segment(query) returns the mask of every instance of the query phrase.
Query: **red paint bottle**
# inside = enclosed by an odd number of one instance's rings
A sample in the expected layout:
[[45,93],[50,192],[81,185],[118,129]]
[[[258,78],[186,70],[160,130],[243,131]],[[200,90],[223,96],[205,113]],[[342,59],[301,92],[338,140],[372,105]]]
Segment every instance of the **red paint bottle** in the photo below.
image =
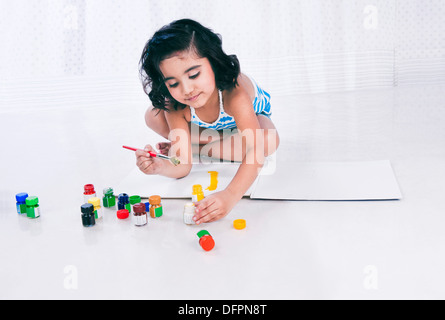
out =
[[84,202],[87,203],[90,198],[96,197],[96,193],[93,184],[86,184],[84,187]]

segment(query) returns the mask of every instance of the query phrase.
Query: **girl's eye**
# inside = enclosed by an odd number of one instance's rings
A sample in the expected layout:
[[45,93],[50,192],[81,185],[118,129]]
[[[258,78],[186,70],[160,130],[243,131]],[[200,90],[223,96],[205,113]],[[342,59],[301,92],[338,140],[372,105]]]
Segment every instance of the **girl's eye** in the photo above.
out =
[[200,74],[200,72],[196,73],[196,74],[189,77],[191,79],[196,79]]
[[178,85],[178,83],[175,83],[168,86],[171,88],[176,88]]

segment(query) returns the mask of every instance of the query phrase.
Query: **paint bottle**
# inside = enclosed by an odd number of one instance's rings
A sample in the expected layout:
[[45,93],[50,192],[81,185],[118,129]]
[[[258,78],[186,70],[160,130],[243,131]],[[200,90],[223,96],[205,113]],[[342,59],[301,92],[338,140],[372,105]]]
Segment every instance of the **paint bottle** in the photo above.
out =
[[204,200],[204,194],[202,189],[202,185],[193,185],[192,198],[192,202],[197,202],[202,200],[203,198]]
[[26,203],[26,209],[27,217],[33,219],[39,218],[40,216],[39,200],[37,197],[33,196],[29,197],[27,197],[25,201]]
[[96,193],[93,184],[86,184],[84,187],[84,202],[87,203],[88,203],[88,200],[93,197],[96,197]]
[[118,210],[125,209],[127,209],[131,214],[131,206],[129,201],[129,197],[128,194],[124,193],[120,193],[118,197]]
[[195,223],[195,221],[193,219],[193,217],[195,213],[195,206],[193,202],[189,202],[184,205],[183,218],[185,224],[190,225],[194,225]]
[[197,233],[197,234],[199,238],[199,244],[205,251],[209,251],[213,249],[215,246],[215,241],[207,230],[202,230]]
[[129,199],[130,205],[132,206],[138,203],[141,203],[141,197],[138,195],[132,195],[134,196],[130,196]]
[[88,199],[88,203],[92,204],[94,207],[94,212],[96,221],[97,220],[102,218],[103,216],[103,210],[100,204],[101,204],[100,198],[95,197]]
[[163,210],[161,202],[161,197],[158,195],[154,195],[149,197],[149,202],[151,206],[150,209],[150,216],[153,218],[161,217],[163,214]]
[[193,187],[192,198],[192,202],[197,202],[202,200],[203,198],[204,200],[204,192],[202,190],[202,185],[198,184],[195,184]]
[[134,222],[136,226],[145,226],[148,222],[147,212],[146,212],[145,208],[145,204],[141,203],[136,203],[133,207],[133,216]]
[[28,194],[26,193],[20,193],[16,195],[16,201],[17,213],[20,214],[26,214],[26,199],[28,196]]
[[127,219],[129,216],[129,211],[126,209],[122,209],[117,211],[117,218],[121,220]]
[[107,208],[114,207],[116,204],[116,200],[113,191],[114,190],[110,187],[103,189],[103,195],[104,193],[103,200],[103,206]]
[[81,213],[82,223],[84,227],[91,227],[95,225],[95,220],[94,205],[90,203],[86,203],[81,206]]

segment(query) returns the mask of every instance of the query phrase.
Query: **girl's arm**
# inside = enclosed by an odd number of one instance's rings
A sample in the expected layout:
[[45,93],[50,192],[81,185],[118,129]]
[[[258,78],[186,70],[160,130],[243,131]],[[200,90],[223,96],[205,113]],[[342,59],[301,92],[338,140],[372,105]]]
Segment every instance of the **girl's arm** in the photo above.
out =
[[162,175],[174,178],[181,178],[187,176],[190,172],[192,168],[192,154],[191,137],[188,124],[183,115],[182,110],[178,111],[165,112],[165,117],[167,121],[170,131],[168,138],[171,142],[171,147],[169,151],[169,156],[175,156],[180,159],[180,164],[176,167],[167,160]]
[[257,177],[264,163],[264,139],[262,139],[262,131],[259,123],[253,108],[252,103],[248,95],[241,92],[236,94],[229,102],[231,107],[230,111],[236,122],[239,134],[242,138],[242,150],[232,150],[232,152],[243,152],[243,160],[237,172],[232,180],[225,190],[215,193],[196,203],[196,212],[194,219],[197,224],[205,222],[210,222],[221,218],[228,214],[239,200],[243,197],[245,193],[253,183]]
[[175,156],[179,158],[180,162],[179,166],[175,166],[169,161],[152,157],[146,152],[154,150],[151,145],[147,145],[144,150],[140,150],[136,151],[137,165],[144,174],[156,174],[174,178],[181,178],[186,176],[190,173],[192,166],[191,144],[189,128],[187,122],[183,116],[181,111],[174,111],[170,112],[165,112],[165,117],[169,127],[174,129],[171,129],[168,137],[171,142],[171,147],[169,152],[169,156]]
[[242,151],[244,156],[243,160],[236,174],[226,189],[235,197],[239,200],[243,197],[245,193],[253,183],[257,177],[264,163],[265,158],[264,153],[265,148],[264,143],[263,131],[261,128],[254,110],[250,99],[246,93],[246,95],[238,94],[230,103],[236,107],[230,109],[237,125],[238,131],[242,139],[242,150],[233,150],[236,151]]

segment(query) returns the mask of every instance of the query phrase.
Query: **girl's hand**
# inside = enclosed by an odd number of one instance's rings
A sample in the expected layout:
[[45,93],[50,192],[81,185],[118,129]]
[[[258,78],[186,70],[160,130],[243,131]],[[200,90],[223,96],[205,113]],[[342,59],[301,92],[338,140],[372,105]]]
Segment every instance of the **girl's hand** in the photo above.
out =
[[151,145],[146,145],[148,146],[145,146],[144,150],[138,150],[135,152],[136,156],[136,163],[140,170],[144,173],[148,175],[150,175],[159,174],[161,170],[163,164],[162,159],[154,158],[149,155],[148,152],[151,151],[155,152]]
[[236,199],[228,190],[224,190],[213,194],[206,197],[202,200],[195,203],[196,208],[195,211],[196,212],[193,218],[196,224],[211,222],[215,221],[222,218],[228,214],[236,204],[238,199]]

